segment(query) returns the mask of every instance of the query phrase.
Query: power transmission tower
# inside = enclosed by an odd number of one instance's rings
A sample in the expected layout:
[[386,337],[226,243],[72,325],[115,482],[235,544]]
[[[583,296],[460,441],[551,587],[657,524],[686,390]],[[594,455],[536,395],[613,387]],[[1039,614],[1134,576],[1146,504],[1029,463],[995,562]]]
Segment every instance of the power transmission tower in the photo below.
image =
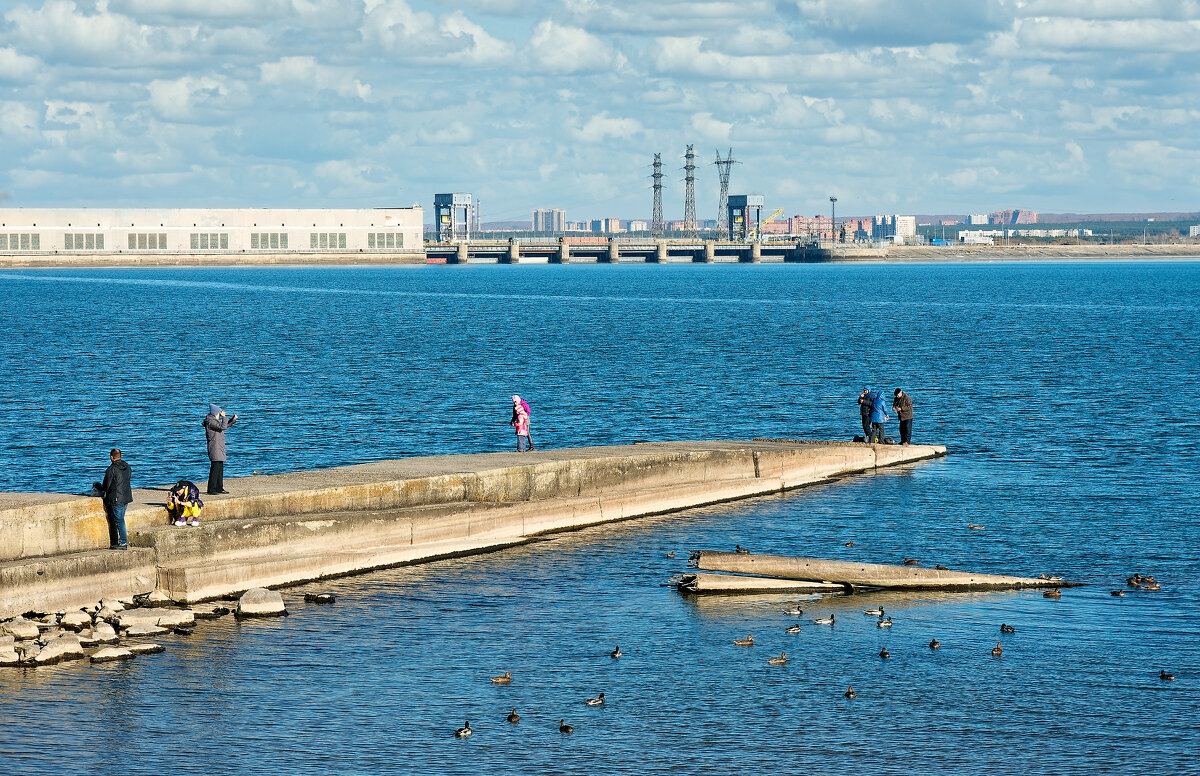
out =
[[694,172],[696,168],[693,146],[688,144],[685,155],[685,200],[684,223],[683,227],[686,234],[693,235],[698,231],[695,202],[695,177]]
[[662,208],[662,192],[663,188],[662,181],[663,176],[661,154],[657,152],[654,156],[652,177],[653,181],[653,211],[651,231],[655,236],[660,236],[665,232]]
[[732,159],[732,149],[730,148],[726,158],[722,159],[719,150],[716,151],[716,160],[715,164],[718,168],[720,184],[720,196],[719,209],[717,217],[717,239],[729,239],[728,218],[728,200],[729,180],[732,164],[739,163]]

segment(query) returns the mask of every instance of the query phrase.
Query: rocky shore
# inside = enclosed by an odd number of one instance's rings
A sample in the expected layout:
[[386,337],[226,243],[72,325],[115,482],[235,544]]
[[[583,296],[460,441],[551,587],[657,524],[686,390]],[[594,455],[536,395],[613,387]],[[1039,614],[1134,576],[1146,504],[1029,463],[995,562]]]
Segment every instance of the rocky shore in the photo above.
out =
[[[29,612],[0,622],[0,667],[39,667],[71,661],[89,660],[93,663],[112,662],[165,651],[165,647],[153,639],[165,636],[191,636],[199,620],[211,620],[232,614],[238,618],[283,616],[288,613],[280,592],[256,587],[245,592],[228,606],[221,602],[212,602],[185,607],[177,606],[166,596],[156,592],[123,600],[105,599],[83,608],[60,612]],[[310,595],[305,598],[314,603],[333,603],[333,596],[328,594]]]

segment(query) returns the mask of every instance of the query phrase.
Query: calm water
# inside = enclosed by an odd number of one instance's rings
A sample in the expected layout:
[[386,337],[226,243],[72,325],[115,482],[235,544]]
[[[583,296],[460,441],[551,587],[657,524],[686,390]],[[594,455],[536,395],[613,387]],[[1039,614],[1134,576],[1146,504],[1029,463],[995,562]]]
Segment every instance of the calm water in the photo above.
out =
[[[230,477],[418,454],[508,449],[508,394],[519,392],[533,404],[535,441],[545,446],[764,435],[848,438],[858,426],[854,399],[862,382],[908,389],[917,401],[916,439],[948,444],[948,459],[769,498],[593,529],[486,556],[377,573],[285,591],[294,615],[268,623],[209,622],[162,654],[111,667],[74,666],[0,673],[0,763],[19,773],[540,773],[916,773],[947,770],[970,774],[1200,773],[1194,755],[1200,727],[1200,510],[1197,506],[1200,263],[872,266],[625,266],[53,271],[0,271],[0,306],[8,329],[0,345],[3,490],[81,490],[102,472],[108,446],[122,446],[141,485],[206,474],[201,420],[209,400],[243,416],[230,435]],[[787,596],[686,600],[662,585],[685,567],[687,549],[733,546],[892,563],[905,556],[983,571],[1060,574],[1091,583],[1052,602],[1035,593],[867,596],[805,601],[802,634],[785,636]],[[1132,571],[1155,573],[1164,590],[1110,597]],[[336,607],[304,606],[302,593],[322,588],[339,593]],[[860,611],[881,602],[897,622],[889,633]],[[450,737],[465,718],[477,729],[470,741]],[[513,685],[494,688],[486,678],[510,669]],[[608,706],[588,709],[581,701],[603,690]],[[837,612],[835,628],[811,625],[812,617]],[[793,659],[783,668],[765,664],[783,649]],[[569,738],[556,732],[561,717],[577,727]],[[733,647],[748,632],[761,646]],[[503,722],[515,705],[523,721]],[[619,642],[627,657],[606,657]]]

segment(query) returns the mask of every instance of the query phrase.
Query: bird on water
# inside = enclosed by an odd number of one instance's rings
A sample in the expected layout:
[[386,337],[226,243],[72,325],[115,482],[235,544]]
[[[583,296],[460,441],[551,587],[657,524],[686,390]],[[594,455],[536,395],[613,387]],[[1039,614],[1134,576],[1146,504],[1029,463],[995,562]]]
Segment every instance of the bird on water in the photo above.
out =
[[885,613],[885,609],[881,606],[875,608],[863,610],[864,615],[883,617]]
[[1000,631],[1005,634],[1015,634],[1015,627],[1004,623],[1002,623],[1000,627]]
[[492,677],[490,681],[495,684],[508,684],[512,682],[511,671],[507,671],[502,675]]
[[456,738],[466,738],[472,735],[473,731],[468,720],[464,722],[464,726],[456,730],[454,734]]
[[907,557],[903,558],[903,565],[919,565],[920,561],[918,559]]
[[1120,589],[1110,591],[1110,595],[1116,597],[1122,597],[1125,595],[1125,591]]
[[930,649],[935,650],[940,649],[942,643],[935,638],[930,641],[929,646]]
[[735,639],[733,643],[738,646],[754,646],[754,640],[753,636],[748,634],[745,639]]
[[584,701],[585,705],[592,706],[599,706],[605,704],[605,695],[602,691],[597,697],[589,698]]
[[624,653],[621,650],[619,646],[615,646],[614,650],[610,653],[610,657],[614,659],[618,659],[622,657]]
[[880,658],[886,659],[890,657],[890,653],[885,646],[879,653]]
[[821,625],[831,625],[831,626],[835,624],[835,615],[831,614],[828,618],[818,618],[813,620],[814,624]]
[[803,610],[797,605],[794,605],[782,612],[790,616],[800,616],[803,614]]
[[997,645],[991,650],[991,654],[996,657],[1002,656],[1003,651],[1001,642],[997,642]]
[[735,544],[735,552],[738,554],[750,554],[750,550],[744,547],[739,544]]
[[676,557],[676,553],[672,551],[673,552],[670,552],[666,553],[666,557],[669,558],[674,558]]
[[1175,679],[1174,674],[1170,673],[1165,670],[1160,670],[1160,679],[1164,681],[1174,681]]
[[892,627],[893,623],[892,619],[889,615],[886,619],[881,618],[877,623],[877,628],[887,628]]
[[777,657],[772,657],[767,660],[768,664],[773,665],[781,665],[786,664],[787,660],[786,652],[781,652],[781,655]]
[[1057,588],[1056,588],[1043,592],[1043,597],[1050,599],[1061,599],[1061,591]]
[[856,697],[857,694],[852,686],[849,686],[847,690],[844,694],[844,697],[848,699],[852,699]]
[[573,726],[566,724],[565,719],[560,719],[559,732],[565,734],[569,734],[574,732]]
[[798,624],[793,624],[795,625],[789,626],[785,629],[785,633],[790,634],[796,634],[801,632],[801,626]]
[[848,547],[849,548],[853,548],[856,544],[852,541],[847,541],[844,546]]
[[515,707],[506,718],[506,721],[514,724],[520,722],[520,717]]

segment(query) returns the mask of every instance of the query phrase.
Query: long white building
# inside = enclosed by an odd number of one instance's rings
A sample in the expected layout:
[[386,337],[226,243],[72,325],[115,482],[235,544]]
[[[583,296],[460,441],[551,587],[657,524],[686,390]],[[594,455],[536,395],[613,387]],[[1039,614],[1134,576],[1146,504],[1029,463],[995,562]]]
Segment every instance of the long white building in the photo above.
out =
[[71,208],[0,208],[0,254],[156,254],[405,253],[420,253],[423,249],[423,208],[416,206],[405,208],[337,209],[177,209]]

